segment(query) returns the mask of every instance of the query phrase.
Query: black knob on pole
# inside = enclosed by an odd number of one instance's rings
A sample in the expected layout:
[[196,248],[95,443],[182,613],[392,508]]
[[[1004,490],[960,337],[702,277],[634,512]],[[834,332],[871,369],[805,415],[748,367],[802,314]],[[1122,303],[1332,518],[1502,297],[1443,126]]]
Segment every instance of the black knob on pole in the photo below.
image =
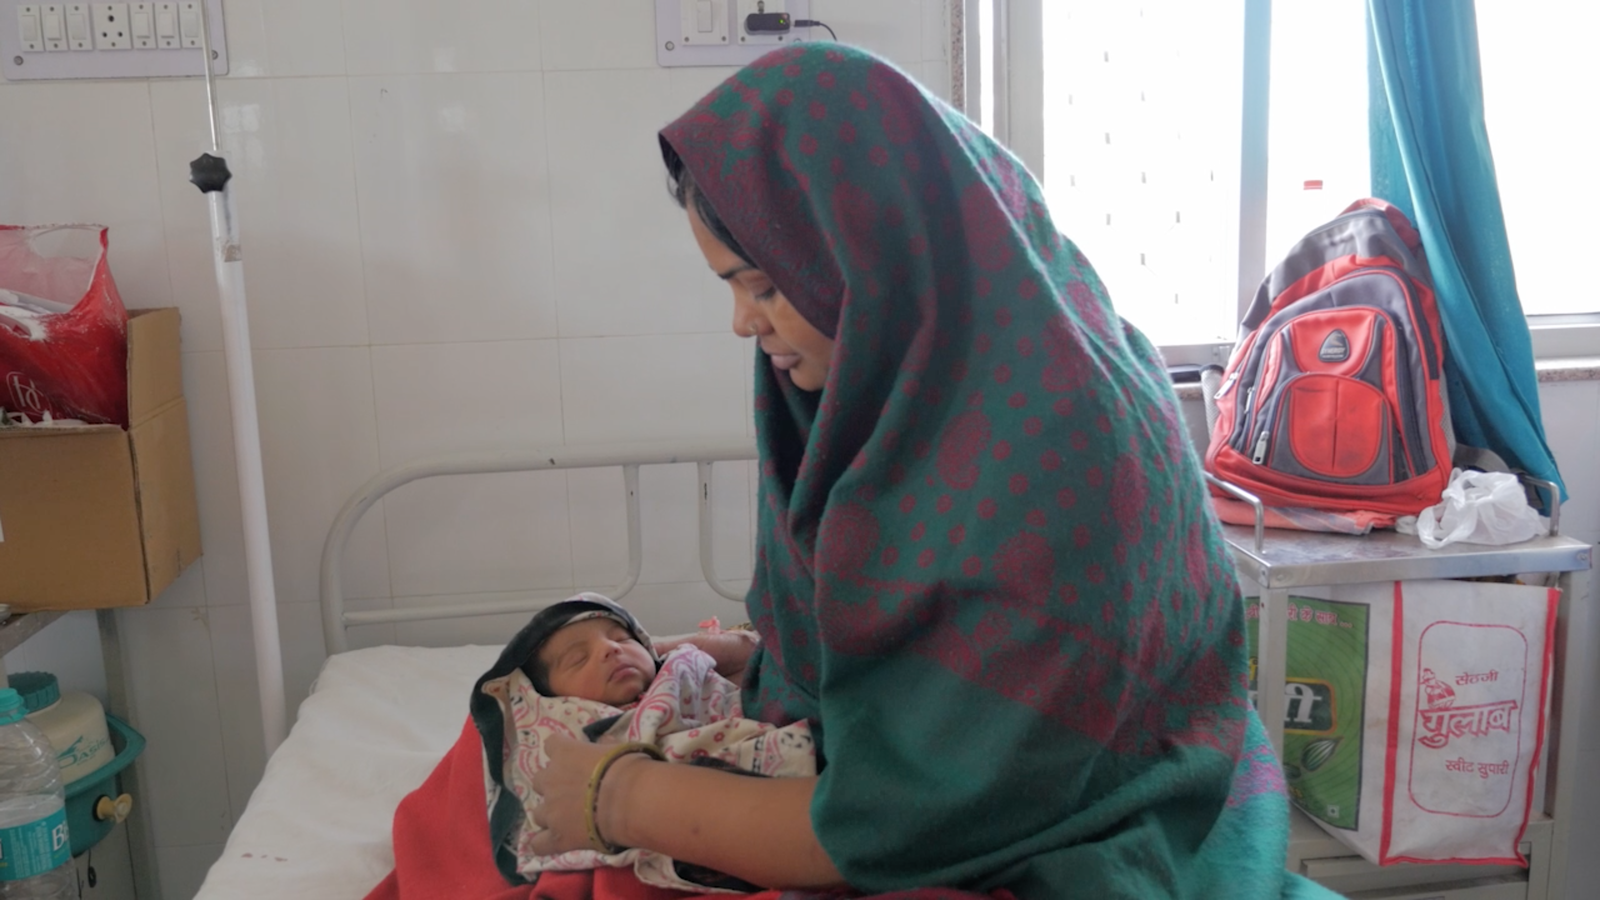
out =
[[203,193],[222,191],[232,176],[224,158],[203,153],[190,163],[190,181]]

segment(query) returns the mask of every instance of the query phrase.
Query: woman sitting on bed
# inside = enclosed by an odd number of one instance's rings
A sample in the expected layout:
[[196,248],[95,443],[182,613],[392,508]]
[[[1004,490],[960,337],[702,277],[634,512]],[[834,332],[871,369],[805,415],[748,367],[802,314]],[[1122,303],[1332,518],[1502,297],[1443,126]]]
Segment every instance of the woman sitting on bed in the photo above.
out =
[[[1119,320],[1089,262],[1054,228],[1035,179],[997,143],[883,61],[840,45],[810,44],[774,52],[736,75],[660,134],[672,187],[711,271],[732,288],[734,332],[759,344],[755,407],[761,463],[759,546],[747,611],[760,635],[743,682],[745,713],[779,725],[808,719],[820,743],[821,775],[765,780],[627,755],[603,775],[595,819],[606,843],[648,849],[767,886],[796,889],[842,886],[900,897],[1108,898],[1325,896],[1321,889],[1283,871],[1289,815],[1278,763],[1246,695],[1244,607],[1160,358],[1142,336]],[[586,786],[606,746],[552,740],[549,767],[538,775],[542,853],[588,847]]]

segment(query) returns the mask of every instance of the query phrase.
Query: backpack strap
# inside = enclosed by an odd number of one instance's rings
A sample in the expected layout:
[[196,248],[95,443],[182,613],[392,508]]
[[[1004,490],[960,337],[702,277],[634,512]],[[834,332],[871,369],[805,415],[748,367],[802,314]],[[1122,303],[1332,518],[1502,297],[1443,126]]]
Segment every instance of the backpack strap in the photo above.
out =
[[1420,234],[1402,211],[1385,200],[1374,198],[1362,198],[1351,203],[1342,213],[1347,213],[1361,209],[1373,209],[1382,213],[1409,249],[1420,257],[1422,253],[1422,243]]

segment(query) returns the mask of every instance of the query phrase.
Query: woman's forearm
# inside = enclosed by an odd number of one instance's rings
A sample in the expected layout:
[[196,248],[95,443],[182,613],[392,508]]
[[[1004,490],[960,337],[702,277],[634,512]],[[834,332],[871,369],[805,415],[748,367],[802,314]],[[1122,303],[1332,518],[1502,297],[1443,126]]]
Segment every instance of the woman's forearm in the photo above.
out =
[[599,825],[605,838],[615,844],[650,849],[678,860],[708,867],[763,887],[783,889],[829,887],[844,881],[822,848],[812,828],[809,809],[817,778],[757,778],[680,764],[659,763],[636,757],[617,762],[602,784]]

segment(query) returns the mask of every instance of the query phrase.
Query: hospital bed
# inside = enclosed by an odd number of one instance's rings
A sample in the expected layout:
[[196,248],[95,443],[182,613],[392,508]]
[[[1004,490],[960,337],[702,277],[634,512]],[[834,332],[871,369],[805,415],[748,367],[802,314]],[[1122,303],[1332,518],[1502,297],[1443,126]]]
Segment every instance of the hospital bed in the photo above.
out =
[[347,629],[354,626],[532,612],[550,601],[533,599],[460,603],[366,611],[347,610],[342,589],[344,549],[359,519],[384,495],[414,481],[433,477],[564,469],[620,468],[625,486],[629,564],[622,584],[590,587],[619,600],[638,584],[643,556],[638,483],[641,466],[696,463],[699,482],[699,554],[702,573],[716,594],[742,603],[743,588],[731,588],[716,577],[712,563],[712,469],[715,464],[755,459],[754,442],[742,440],[694,445],[573,448],[512,454],[461,455],[418,461],[378,474],[349,499],[334,521],[324,545],[321,580],[324,639],[329,656],[284,743],[271,755],[261,780],[195,900],[239,900],[288,896],[301,900],[359,900],[392,870],[391,825],[398,801],[420,785],[462,732],[471,685],[498,657],[500,646],[420,647],[382,646],[350,650]]
[[[357,521],[380,497],[408,483],[430,477],[560,469],[621,468],[625,484],[629,566],[624,583],[599,592],[620,599],[637,585],[643,560],[638,490],[640,466],[697,463],[700,569],[711,589],[732,601],[743,601],[742,591],[723,584],[715,574],[711,557],[713,464],[755,459],[751,441],[689,446],[573,449],[506,455],[455,456],[412,463],[377,475],[349,500],[334,521],[323,550],[321,590],[325,642],[329,656],[286,741],[269,759],[264,775],[195,900],[291,897],[307,900],[359,900],[392,869],[391,824],[398,801],[421,784],[462,731],[471,684],[496,660],[500,646],[349,648],[347,630],[351,626],[531,612],[548,603],[543,600],[476,602],[375,611],[347,611],[342,591],[343,554]],[[1558,836],[1551,816],[1541,812],[1530,822],[1521,848],[1536,863],[1529,869],[1489,866],[1370,866],[1298,812],[1294,812],[1288,867],[1365,900],[1532,900],[1558,896],[1561,871],[1548,860]],[[1579,553],[1586,569],[1589,548],[1568,539],[1550,538],[1565,553]],[[1230,544],[1249,546],[1248,530],[1230,528]],[[1574,691],[1556,712],[1577,702]]]

